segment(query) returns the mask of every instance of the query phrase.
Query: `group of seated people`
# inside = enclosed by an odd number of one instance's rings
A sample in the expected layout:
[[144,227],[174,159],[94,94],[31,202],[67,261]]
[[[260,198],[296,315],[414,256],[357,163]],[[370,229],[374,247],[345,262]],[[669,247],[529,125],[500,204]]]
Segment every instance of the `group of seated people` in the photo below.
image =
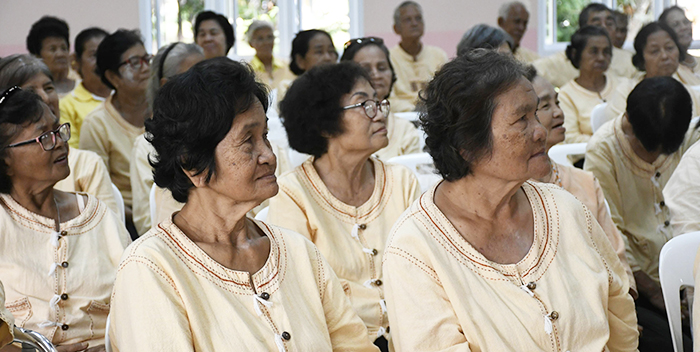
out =
[[[660,248],[673,237],[700,230],[700,183],[695,176],[700,168],[698,108],[700,101],[698,61],[687,52],[693,35],[682,8],[670,6],[657,21],[645,24],[634,39],[635,54],[619,49],[615,12],[596,2],[584,8],[567,51],[543,59],[520,45],[530,14],[521,2],[506,3],[499,12],[498,28],[479,23],[464,34],[451,61],[441,49],[422,44],[424,26],[420,4],[406,0],[395,9],[394,30],[402,40],[390,50],[379,37],[352,38],[339,56],[327,31],[301,30],[294,39],[289,63],[273,55],[274,27],[265,21],[253,21],[245,36],[257,54],[246,64],[225,57],[235,42],[233,28],[224,16],[205,10],[194,22],[195,43],[170,43],[151,56],[137,31],[88,28],[76,36],[74,60],[68,60],[69,34],[66,22],[46,16],[33,25],[27,40],[29,53],[0,58],[0,352],[21,351],[20,344],[11,344],[15,325],[40,332],[60,351],[518,351],[673,351],[658,274]],[[427,152],[441,180],[423,192],[415,172],[388,159],[422,152],[420,130],[394,113],[417,110]],[[583,168],[554,162],[547,151],[561,143],[587,143],[585,154],[571,160]],[[594,131],[591,125],[592,110],[603,102],[606,123]],[[272,140],[274,118],[278,115],[285,140]],[[291,162],[289,149],[308,157],[299,166]],[[685,349],[693,348],[690,334],[684,334]],[[254,218],[265,207],[266,217]]]

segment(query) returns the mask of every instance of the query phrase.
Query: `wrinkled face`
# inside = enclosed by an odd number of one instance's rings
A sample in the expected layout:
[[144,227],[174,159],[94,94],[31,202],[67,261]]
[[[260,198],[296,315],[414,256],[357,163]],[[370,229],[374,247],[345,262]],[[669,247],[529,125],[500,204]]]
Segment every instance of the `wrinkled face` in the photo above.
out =
[[679,44],[684,48],[688,48],[691,44],[693,40],[692,35],[692,22],[684,15],[686,14],[679,10],[672,10],[668,15],[666,19],[666,24],[673,29],[676,34],[678,38]]
[[104,85],[99,76],[95,73],[96,65],[96,55],[97,49],[104,37],[94,37],[85,42],[83,52],[80,58],[76,61],[77,67],[76,67],[84,82],[91,86],[100,85]]
[[525,32],[526,32],[529,19],[529,14],[526,9],[521,5],[517,4],[510,7],[507,18],[500,22],[502,29],[506,32],[512,37],[514,41],[516,46],[518,46]]
[[400,17],[399,24],[394,26],[394,31],[404,39],[417,39],[423,36],[424,32],[424,24],[422,14],[416,6],[410,5],[400,9]]
[[670,76],[678,70],[679,62],[679,49],[671,37],[666,31],[660,30],[648,36],[646,44],[643,51],[643,55],[645,63],[646,77],[648,78],[660,76]]
[[386,54],[377,45],[366,45],[355,54],[352,60],[365,68],[370,75],[372,85],[376,91],[378,99],[384,99],[388,97],[390,93],[392,74]]
[[586,73],[591,72],[601,75],[607,70],[610,64],[612,56],[612,48],[607,38],[603,36],[595,36],[589,38],[581,54],[581,59],[579,65],[581,71]]
[[[338,145],[344,150],[349,152],[364,153],[370,155],[378,150],[387,146],[388,142],[386,123],[387,117],[378,109],[376,116],[370,120],[363,107],[356,107],[345,110],[342,115],[341,124],[344,132],[340,135],[329,139],[329,149],[333,143]],[[379,100],[378,95],[368,80],[360,79],[355,85],[351,92],[342,97],[340,102],[342,107],[348,106],[364,102],[368,100]]]
[[47,37],[42,42],[40,53],[40,57],[48,67],[49,69],[54,75],[58,72],[64,72],[68,70],[70,66],[68,43],[62,38],[58,37]]
[[276,158],[267,139],[267,119],[262,104],[256,99],[252,106],[246,111],[236,116],[231,128],[225,137],[216,147],[215,154],[216,172],[207,186],[216,192],[236,202],[254,202],[259,203],[277,194],[278,187],[274,173],[276,168]]
[[297,64],[302,70],[307,71],[318,65],[328,63],[335,63],[338,59],[338,55],[329,37],[322,33],[318,33],[309,41],[307,53],[303,57],[300,55],[296,55]]
[[591,12],[589,15],[588,21],[585,25],[591,25],[600,27],[605,29],[609,33],[610,38],[614,38],[616,34],[616,22],[614,16],[612,12],[605,10],[607,11]]
[[[116,91],[119,92],[138,94],[145,94],[147,87],[150,74],[150,64],[142,62],[140,68],[131,67],[133,66],[127,62],[118,68],[119,75],[112,75],[110,81],[114,86]],[[125,62],[131,59],[145,57],[147,53],[143,45],[138,44],[133,46],[123,53],[121,57],[121,62]]]
[[20,87],[23,89],[32,91],[41,97],[42,101],[48,106],[52,114],[58,118],[60,118],[59,102],[59,98],[53,82],[46,74],[40,72],[25,82]]
[[217,57],[226,56],[227,52],[226,35],[218,22],[212,19],[213,20],[206,20],[201,22],[199,26],[199,30],[196,38],[195,39],[196,44],[200,46],[204,51],[206,59]]
[[[68,176],[70,171],[67,159],[69,148],[67,143],[57,137],[55,148],[45,152],[39,143],[32,143],[7,149],[7,156],[5,161],[8,166],[8,174],[14,186],[19,182],[38,186],[45,185],[52,185]],[[43,105],[42,116],[38,122],[20,127],[8,144],[13,144],[37,138],[42,134],[49,131],[56,130],[59,126],[59,119],[51,111],[48,106]]]
[[255,31],[250,42],[250,46],[254,48],[257,56],[262,57],[271,57],[273,52],[274,44],[275,37],[271,28],[263,27]]
[[564,115],[559,106],[558,94],[547,80],[537,75],[533,82],[533,87],[538,97],[539,101],[537,111],[537,115],[541,123],[548,132],[546,147],[547,151],[553,146],[565,140],[565,129],[563,125],[564,121]]
[[490,155],[482,158],[473,165],[474,175],[488,175],[492,177],[509,181],[523,182],[532,178],[541,178],[549,172],[550,165],[546,150],[547,132],[540,122],[536,114],[538,99],[531,83],[523,77],[508,90],[496,97],[495,101],[496,107],[493,113],[491,126],[492,130],[492,149]]

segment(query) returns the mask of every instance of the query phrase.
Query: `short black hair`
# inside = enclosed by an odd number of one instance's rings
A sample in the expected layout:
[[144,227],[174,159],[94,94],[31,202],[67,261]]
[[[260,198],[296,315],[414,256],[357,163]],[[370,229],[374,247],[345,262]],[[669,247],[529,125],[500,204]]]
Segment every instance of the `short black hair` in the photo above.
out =
[[448,62],[438,71],[420,96],[420,119],[421,125],[426,134],[426,145],[440,175],[447,181],[454,181],[470,175],[473,171],[473,164],[491,154],[493,141],[492,130],[492,116],[496,106],[496,98],[525,76],[525,68],[513,58],[492,50],[482,49],[475,49]]
[[26,39],[26,46],[28,51],[35,56],[40,56],[43,41],[47,38],[52,37],[58,37],[64,39],[68,47],[69,45],[69,26],[64,20],[51,16],[45,16],[33,24]]
[[155,157],[151,156],[149,160],[154,169],[154,182],[160,187],[170,189],[175,200],[185,203],[193,185],[183,170],[193,171],[197,174],[206,173],[206,183],[216,174],[215,149],[231,129],[236,116],[248,110],[256,101],[260,101],[266,112],[268,107],[268,92],[265,85],[256,81],[255,74],[250,66],[224,57],[219,57],[197,63],[190,70],[169,80],[158,92],[154,102],[152,119],[146,120],[146,137],[155,149]]
[[[358,52],[365,47],[373,45],[379,48],[383,51],[386,56],[387,62],[392,74],[391,83],[389,87],[389,94],[390,94],[397,79],[394,68],[391,61],[389,49],[386,46],[381,38],[371,37],[366,38],[353,39],[349,42],[352,43],[346,47],[340,60],[341,61],[352,61],[357,53]],[[381,99],[385,99],[389,97],[378,97]]]
[[577,70],[579,67],[582,54],[588,42],[589,38],[597,36],[604,36],[610,45],[612,55],[612,42],[607,31],[601,27],[595,26],[587,25],[582,27],[572,35],[570,44],[566,48],[565,52],[568,59]]
[[474,26],[466,32],[465,32],[457,46],[457,55],[463,55],[474,49],[480,48],[496,50],[506,41],[512,51],[515,45],[511,36],[501,29],[484,24],[479,24]]
[[231,24],[226,17],[220,14],[210,11],[203,11],[198,13],[195,19],[194,28],[194,36],[196,41],[199,32],[199,28],[202,22],[208,20],[213,20],[217,22],[222,29],[226,37],[226,54],[232,48],[235,42],[235,35],[234,30]]
[[94,38],[103,38],[109,35],[109,33],[102,29],[98,27],[91,27],[82,31],[76,36],[74,44],[76,57],[75,60],[80,61],[83,53],[85,49],[85,43],[90,40]]
[[290,147],[296,151],[320,157],[328,151],[328,137],[338,136],[343,133],[341,100],[343,96],[350,93],[357,82],[362,79],[372,82],[370,76],[361,66],[351,61],[344,61],[337,64],[328,64],[316,66],[296,79],[286,93],[284,99],[280,104],[280,113],[287,135]]
[[594,3],[591,3],[584,8],[579,15],[579,27],[586,26],[591,13],[596,12],[608,11],[612,14],[614,14],[612,10],[605,5],[600,3]]
[[96,72],[101,78],[102,82],[110,88],[116,89],[106,77],[106,72],[110,70],[119,75],[119,68],[122,61],[121,56],[129,49],[136,45],[144,45],[138,30],[132,30],[120,29],[115,32],[105,37],[98,47],[96,55]]
[[292,72],[297,76],[303,74],[305,71],[299,67],[296,61],[296,55],[301,55],[299,56],[305,57],[308,52],[309,48],[309,44],[310,40],[318,34],[323,34],[327,36],[332,44],[332,39],[330,35],[325,31],[317,29],[307,30],[298,32],[292,42],[291,57],[289,67]]
[[643,56],[644,49],[647,43],[648,37],[657,32],[664,31],[669,34],[679,51],[679,62],[684,62],[686,53],[682,51],[675,31],[663,22],[651,22],[642,27],[635,38],[634,43],[635,53],[632,59],[632,63],[639,71],[646,71],[645,65],[644,54]]
[[[11,178],[8,174],[8,166],[5,160],[7,156],[8,149],[6,148],[12,138],[19,128],[25,127],[30,124],[38,122],[42,117],[43,110],[45,105],[37,94],[29,90],[17,90],[11,93],[0,106],[0,193],[6,194],[10,193],[12,186]],[[8,90],[3,90],[0,94],[1,97]]]
[[636,137],[642,144],[646,150],[652,152],[657,150],[664,154],[671,154],[678,150],[684,140],[692,115],[693,104],[690,95],[685,87],[681,83],[670,77],[654,77],[642,80],[632,91],[627,98],[627,116]]

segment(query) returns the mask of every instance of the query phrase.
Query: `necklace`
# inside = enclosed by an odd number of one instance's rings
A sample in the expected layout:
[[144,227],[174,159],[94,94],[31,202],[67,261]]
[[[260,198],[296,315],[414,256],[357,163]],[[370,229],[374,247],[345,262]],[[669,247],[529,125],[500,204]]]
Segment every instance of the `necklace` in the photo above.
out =
[[554,179],[554,184],[555,184],[563,188],[562,182],[561,181],[557,164],[555,162],[551,162]]

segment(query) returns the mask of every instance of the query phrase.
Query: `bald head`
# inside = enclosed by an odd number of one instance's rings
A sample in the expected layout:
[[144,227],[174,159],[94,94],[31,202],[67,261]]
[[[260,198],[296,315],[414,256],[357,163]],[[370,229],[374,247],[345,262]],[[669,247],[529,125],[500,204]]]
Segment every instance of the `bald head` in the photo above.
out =
[[512,37],[516,48],[518,47],[523,36],[527,29],[529,18],[529,13],[525,5],[517,0],[512,2],[508,2],[502,5],[499,10],[498,25],[507,33]]

